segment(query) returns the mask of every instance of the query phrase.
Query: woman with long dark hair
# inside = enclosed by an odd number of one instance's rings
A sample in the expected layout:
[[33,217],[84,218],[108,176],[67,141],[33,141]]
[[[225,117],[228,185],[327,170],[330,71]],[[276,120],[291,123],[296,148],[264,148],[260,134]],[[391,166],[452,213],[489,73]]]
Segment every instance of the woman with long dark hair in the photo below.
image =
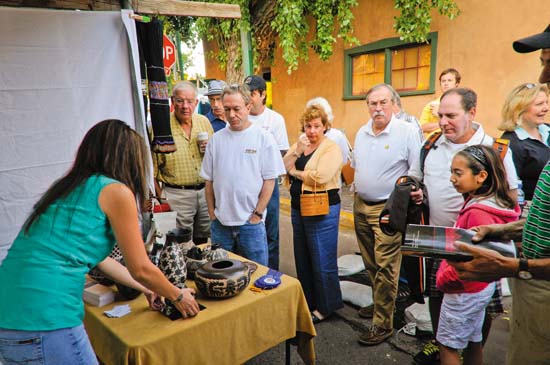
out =
[[124,122],[117,120],[104,120],[90,129],[80,145],[74,164],[67,174],[52,185],[37,203],[15,240],[0,268],[0,363],[9,364],[41,360],[43,364],[98,364],[82,324],[84,312],[82,297],[86,273],[96,265],[114,275],[113,279],[128,282],[127,271],[108,270],[113,267],[111,260],[105,260],[117,241],[129,272],[134,279],[145,287],[171,300],[184,318],[196,315],[199,311],[192,289],[180,289],[169,282],[158,268],[148,259],[139,227],[137,204],[142,204],[147,195],[145,156],[148,152],[145,141]]

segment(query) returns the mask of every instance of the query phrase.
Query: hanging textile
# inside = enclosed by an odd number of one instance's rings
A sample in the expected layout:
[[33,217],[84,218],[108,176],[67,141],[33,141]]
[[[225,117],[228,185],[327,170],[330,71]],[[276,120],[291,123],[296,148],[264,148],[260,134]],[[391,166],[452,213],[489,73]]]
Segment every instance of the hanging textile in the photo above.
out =
[[163,26],[161,21],[155,19],[149,23],[136,22],[140,59],[140,68],[142,80],[142,86],[145,86],[145,78],[147,81],[147,88],[148,92],[144,94],[144,104],[147,111],[147,93],[149,97],[149,108],[153,133],[153,138],[151,142],[151,147],[153,152],[162,153],[170,153],[175,151],[176,147],[171,133],[170,122],[170,112],[168,87],[163,62]]

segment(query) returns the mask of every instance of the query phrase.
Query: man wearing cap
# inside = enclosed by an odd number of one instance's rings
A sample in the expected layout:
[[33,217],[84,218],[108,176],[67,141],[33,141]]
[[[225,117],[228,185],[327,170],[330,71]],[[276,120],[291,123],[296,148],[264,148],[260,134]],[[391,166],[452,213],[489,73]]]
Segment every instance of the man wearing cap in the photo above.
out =
[[[549,161],[539,177],[527,219],[504,225],[479,226],[473,229],[478,232],[474,238],[475,242],[487,237],[487,238],[522,241],[523,258],[518,259],[505,257],[493,251],[463,244],[456,244],[459,249],[471,253],[474,257],[472,261],[465,263],[453,263],[461,279],[492,282],[503,277],[512,277],[510,281],[513,295],[511,329],[506,363],[510,365],[519,364],[550,364],[550,312],[547,307],[550,300],[550,179],[550,163]],[[541,49],[541,61],[543,68],[538,82],[550,84],[550,25],[543,32],[514,42],[513,49],[520,53],[527,53]]]
[[[249,118],[252,124],[257,126],[272,134],[283,157],[289,147],[288,138],[284,118],[278,113],[266,107],[266,81],[261,77],[253,75],[245,78],[244,83],[248,86],[251,93],[251,106]],[[266,227],[269,251],[269,267],[276,270],[279,270],[279,211],[280,201],[278,184],[275,184],[274,190],[267,208]]]
[[208,98],[210,103],[211,109],[206,115],[212,125],[214,132],[226,127],[226,123],[225,114],[222,102],[222,95],[224,88],[228,86],[224,81],[220,80],[211,80],[208,85],[208,90],[206,94],[205,94]]
[[199,176],[205,146],[200,147],[196,137],[202,132],[212,136],[213,130],[211,125],[207,118],[194,112],[198,102],[197,97],[198,93],[194,84],[187,81],[177,82],[173,89],[171,98],[174,110],[170,117],[170,123],[172,134],[177,150],[172,153],[166,154],[152,152],[154,171],[156,196],[161,198],[161,182],[167,200],[172,210],[177,212],[176,223],[178,227],[190,229],[193,233],[193,242],[198,243],[206,243],[210,234],[210,224],[205,195],[205,180]]
[[550,88],[550,24],[548,27],[541,33],[528,37],[513,42],[513,47],[516,52],[523,53],[529,53],[541,49],[540,60],[543,68],[539,78],[539,83],[546,83]]

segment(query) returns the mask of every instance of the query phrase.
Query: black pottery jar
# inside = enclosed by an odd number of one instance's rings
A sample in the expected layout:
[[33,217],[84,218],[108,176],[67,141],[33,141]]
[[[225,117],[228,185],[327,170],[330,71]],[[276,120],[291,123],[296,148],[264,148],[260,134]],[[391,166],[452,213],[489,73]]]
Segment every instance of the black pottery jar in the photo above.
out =
[[159,258],[159,268],[171,283],[180,288],[185,288],[185,283],[187,275],[187,269],[185,259],[181,248],[179,244],[176,240],[169,240],[168,236]]
[[211,261],[206,263],[196,270],[195,275],[195,283],[197,288],[201,294],[208,297],[221,299],[233,297],[243,291],[248,285],[250,281],[250,276],[255,268],[235,259],[222,259],[224,260]]

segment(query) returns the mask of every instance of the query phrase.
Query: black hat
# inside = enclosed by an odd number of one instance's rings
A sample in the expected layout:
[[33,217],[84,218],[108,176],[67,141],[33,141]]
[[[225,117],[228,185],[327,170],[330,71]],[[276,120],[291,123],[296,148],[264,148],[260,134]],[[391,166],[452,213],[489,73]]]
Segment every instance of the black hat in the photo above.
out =
[[550,48],[550,24],[542,33],[536,34],[513,42],[513,47],[516,52],[522,53],[526,53],[535,51],[539,49],[543,49]]
[[262,77],[254,75],[250,75],[252,76],[247,76],[244,81],[244,83],[248,86],[250,91],[259,90],[263,91],[266,90],[266,83],[264,79]]

